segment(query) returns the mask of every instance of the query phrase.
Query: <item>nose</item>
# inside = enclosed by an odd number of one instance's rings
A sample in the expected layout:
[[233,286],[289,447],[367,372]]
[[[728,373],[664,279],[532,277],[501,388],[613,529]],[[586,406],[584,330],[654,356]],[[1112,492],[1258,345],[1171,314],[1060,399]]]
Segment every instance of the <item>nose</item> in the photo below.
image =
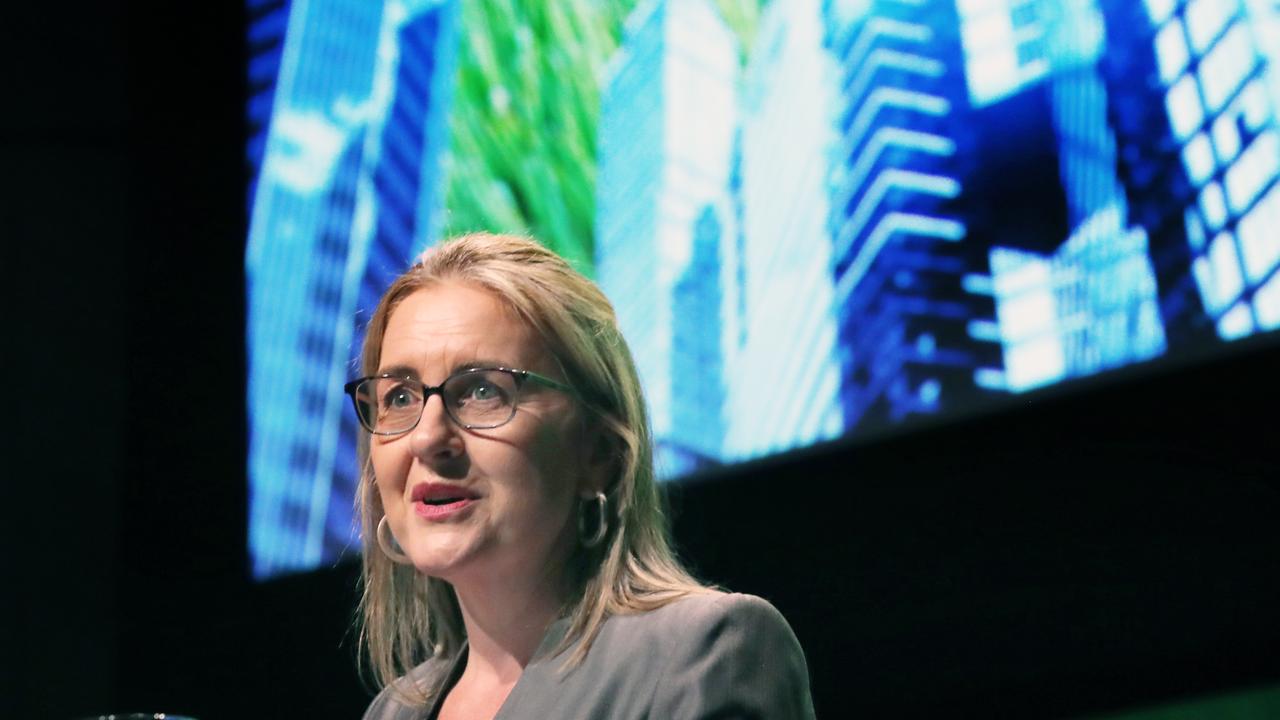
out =
[[435,462],[457,458],[463,452],[461,428],[452,421],[446,412],[443,398],[437,395],[426,398],[419,422],[411,432],[410,440],[413,453],[419,458],[428,462]]

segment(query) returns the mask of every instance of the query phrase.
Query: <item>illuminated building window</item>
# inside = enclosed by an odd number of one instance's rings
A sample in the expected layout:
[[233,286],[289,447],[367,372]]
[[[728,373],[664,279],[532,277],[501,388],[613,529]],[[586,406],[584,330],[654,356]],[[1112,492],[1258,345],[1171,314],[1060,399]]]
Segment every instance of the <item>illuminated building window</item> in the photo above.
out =
[[1189,56],[1185,37],[1180,22],[1175,21],[1168,24],[1156,34],[1156,57],[1162,81],[1167,83],[1175,78],[1185,70],[1189,61]]
[[1253,319],[1248,305],[1242,302],[1235,305],[1221,317],[1217,325],[1220,336],[1229,340],[1246,336],[1254,331]]
[[1206,221],[1210,229],[1215,231],[1223,227],[1227,219],[1227,210],[1224,196],[1220,185],[1215,182],[1205,186],[1201,193],[1200,200],[1200,206]]
[[1228,169],[1224,177],[1228,202],[1233,212],[1244,211],[1257,196],[1280,172],[1280,138],[1275,131],[1268,131],[1257,137],[1235,164]]
[[1214,305],[1221,308],[1238,298],[1244,288],[1240,262],[1235,246],[1234,237],[1231,233],[1225,232],[1216,237],[1210,244],[1208,257],[1212,274]]
[[1159,25],[1165,22],[1173,12],[1176,4],[1176,0],[1144,0],[1144,4],[1146,8],[1153,25]]
[[1204,93],[1205,103],[1212,113],[1220,110],[1252,69],[1255,59],[1247,29],[1243,23],[1236,23],[1201,61],[1198,76]]
[[1215,169],[1214,153],[1207,135],[1199,132],[1183,149],[1183,161],[1190,177],[1197,184],[1202,184],[1211,178]]
[[1184,140],[1198,129],[1204,118],[1204,111],[1194,79],[1190,76],[1184,76],[1171,87],[1166,97],[1166,104],[1173,130],[1180,140]]
[[1185,9],[1186,26],[1193,50],[1197,53],[1205,52],[1230,20],[1236,9],[1236,3],[1230,0],[1190,0]]
[[1280,182],[1273,185],[1271,191],[1261,200],[1239,222],[1238,231],[1246,275],[1250,283],[1258,283],[1274,271],[1280,258],[1280,244],[1277,240],[1277,230],[1280,226]]
[[1270,280],[1259,288],[1254,295],[1254,306],[1261,328],[1269,330],[1280,328],[1280,273],[1273,273]]

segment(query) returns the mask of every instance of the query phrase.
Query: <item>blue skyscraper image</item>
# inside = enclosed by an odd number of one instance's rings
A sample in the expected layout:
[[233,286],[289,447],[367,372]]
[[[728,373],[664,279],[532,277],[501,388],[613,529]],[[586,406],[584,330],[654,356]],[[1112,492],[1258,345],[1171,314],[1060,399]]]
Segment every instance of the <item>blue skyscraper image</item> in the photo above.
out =
[[1024,112],[1011,118],[1023,136],[1051,138],[1054,162],[1042,165],[1057,168],[1057,190],[1043,194],[1037,205],[1062,208],[1063,233],[999,232],[991,260],[999,336],[1003,345],[1006,387],[1014,392],[1155,357],[1166,350],[1145,230],[1130,224],[1127,200],[1116,172],[1116,139],[1108,120],[1106,90],[1096,64],[1106,44],[1103,18],[1093,0],[1072,0],[1059,3],[990,3],[961,18],[971,103],[1002,109],[1019,102]]
[[360,317],[367,318],[375,286],[396,266],[401,270],[414,247],[428,244],[439,199],[439,170],[449,77],[452,60],[453,3],[376,3],[329,0],[291,5],[252,210],[246,257],[249,293],[250,545],[254,574],[259,577],[329,562],[351,544],[355,423],[339,388],[351,375]]
[[1046,256],[1010,248],[993,247],[991,261],[1000,335],[1004,345],[1005,385],[1012,391],[1024,391],[1072,377],[1078,377],[1157,356],[1165,350],[1163,327],[1158,310],[1155,281],[1148,255],[1147,235],[1141,227],[1121,232],[1119,205],[1100,211],[1081,225],[1056,252]]
[[1248,0],[1151,0],[1141,3],[1107,3],[1104,7],[1111,46],[1104,65],[1110,94],[1116,109],[1122,176],[1136,218],[1148,229],[1158,279],[1161,310],[1171,341],[1190,343],[1211,335],[1226,340],[1280,327],[1280,237],[1274,232],[1280,219],[1280,34],[1280,10],[1273,3]]
[[[761,4],[759,23],[726,23],[715,0],[640,0],[625,24],[619,48],[601,75],[595,170],[594,273],[611,300],[637,363],[652,417],[659,475],[666,478],[961,409],[1200,345],[1280,329],[1280,8],[1270,0],[777,0]],[[352,544],[356,422],[338,388],[355,374],[363,329],[382,290],[444,226],[442,192],[460,21],[458,0],[249,0],[247,123],[252,205],[247,252],[252,557],[258,577],[329,561]]]
[[959,22],[952,2],[875,0],[867,3],[829,3],[824,10],[828,43],[841,69],[836,114],[839,137],[833,157],[830,223],[835,304],[842,375],[841,400],[846,428],[857,430],[900,421],[979,399],[991,392],[986,386],[1000,374],[1000,347],[994,333],[970,331],[995,324],[986,256],[995,231],[987,226],[974,233],[972,217],[983,221],[980,204],[962,205],[962,173],[968,172],[974,180],[999,181],[1000,175],[979,173],[986,167],[970,159],[983,138],[972,119],[961,117],[965,107],[964,58],[956,28]]
[[677,456],[683,471],[692,472],[718,463],[722,455],[725,433],[726,387],[721,314],[723,309],[723,291],[721,281],[723,224],[713,206],[706,206],[695,222],[690,259],[672,289],[672,354],[670,358],[672,409],[671,435],[667,442],[670,454]]
[[705,437],[692,456],[690,441],[676,437],[676,417],[696,417],[705,407],[676,408],[680,402],[698,403],[696,398],[682,398],[673,391],[674,376],[703,369],[673,366],[698,354],[675,354],[676,285],[686,278],[680,297],[718,304],[697,311],[708,325],[700,331],[717,338],[722,336],[720,293],[713,285],[695,290],[688,283],[715,282],[715,278],[691,279],[685,272],[694,256],[695,235],[718,227],[723,233],[729,213],[720,213],[714,224],[704,216],[708,206],[726,205],[734,132],[738,54],[736,42],[709,0],[649,0],[635,9],[626,24],[623,42],[607,68],[602,88],[598,140],[596,243],[597,279],[616,307],[620,327],[633,350],[651,412],[660,476],[671,477],[686,474],[714,456]]
[[735,200],[740,208],[739,243],[725,244],[726,303],[735,310],[726,315],[728,336],[727,374],[737,380],[729,385],[727,457],[743,459],[810,444],[839,435],[843,428],[839,402],[840,368],[836,358],[836,328],[832,302],[831,239],[826,220],[829,212],[828,158],[835,140],[834,115],[836,68],[824,46],[821,10],[819,0],[776,0],[765,8],[744,78],[741,108],[740,158]]
[[249,0],[246,7],[248,18],[247,48],[248,58],[246,119],[248,134],[246,146],[246,160],[249,167],[250,181],[248,185],[247,206],[251,206],[256,192],[257,178],[261,168],[290,13],[288,0]]
[[393,99],[382,118],[378,147],[380,151],[372,177],[372,193],[376,199],[375,214],[357,301],[357,327],[359,339],[363,339],[363,326],[390,282],[408,267],[414,255],[436,240],[443,224],[444,160],[448,145],[448,114],[455,75],[455,51],[458,6],[449,3],[427,6],[416,13],[407,15],[396,31],[394,47],[398,60],[395,67]]

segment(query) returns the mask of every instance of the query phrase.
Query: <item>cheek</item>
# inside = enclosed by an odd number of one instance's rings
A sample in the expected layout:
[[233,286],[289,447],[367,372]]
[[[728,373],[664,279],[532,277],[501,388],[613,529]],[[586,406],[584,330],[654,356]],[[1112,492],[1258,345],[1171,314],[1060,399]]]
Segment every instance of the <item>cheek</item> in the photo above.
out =
[[530,524],[548,530],[558,527],[563,516],[573,504],[577,485],[574,459],[576,448],[566,442],[562,429],[549,423],[536,429],[530,428],[530,434],[520,439],[512,438],[512,445],[498,446],[495,453],[485,458],[475,458],[498,487],[502,486],[505,510],[511,522],[527,529]]
[[557,507],[572,504],[572,500],[576,495],[581,473],[579,460],[581,448],[575,443],[576,433],[571,431],[577,426],[562,422],[557,426],[545,426],[535,440],[531,453],[532,461],[538,469],[543,485],[542,491]]
[[401,450],[396,442],[379,442],[375,440],[370,449],[370,459],[378,488],[385,501],[388,495],[395,496],[404,486],[408,467],[407,454]]

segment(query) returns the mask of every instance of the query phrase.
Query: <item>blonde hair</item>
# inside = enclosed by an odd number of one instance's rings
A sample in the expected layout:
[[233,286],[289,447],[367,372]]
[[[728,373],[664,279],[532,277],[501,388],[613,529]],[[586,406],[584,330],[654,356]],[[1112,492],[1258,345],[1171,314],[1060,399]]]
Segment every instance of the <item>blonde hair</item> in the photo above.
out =
[[[376,374],[386,325],[398,304],[412,293],[447,279],[465,282],[493,293],[541,336],[590,416],[603,427],[612,451],[612,474],[605,489],[610,524],[603,542],[593,548],[578,547],[569,568],[573,596],[568,604],[569,628],[554,655],[577,645],[563,666],[567,670],[581,663],[605,620],[611,615],[650,611],[684,596],[711,590],[691,576],[674,555],[653,468],[652,442],[646,409],[633,359],[620,333],[611,304],[597,285],[573,269],[564,259],[529,238],[478,233],[444,242],[428,250],[387,289],[369,322],[362,350],[363,375]],[[453,588],[444,580],[418,575],[413,567],[395,564],[380,549],[374,535],[384,513],[369,458],[369,437],[362,434],[359,445],[361,476],[356,499],[364,538],[360,636],[379,686],[388,685],[431,657],[452,657],[466,637],[461,614]],[[440,689],[441,676],[414,683],[413,689],[396,682],[397,692],[412,703],[426,702]]]

